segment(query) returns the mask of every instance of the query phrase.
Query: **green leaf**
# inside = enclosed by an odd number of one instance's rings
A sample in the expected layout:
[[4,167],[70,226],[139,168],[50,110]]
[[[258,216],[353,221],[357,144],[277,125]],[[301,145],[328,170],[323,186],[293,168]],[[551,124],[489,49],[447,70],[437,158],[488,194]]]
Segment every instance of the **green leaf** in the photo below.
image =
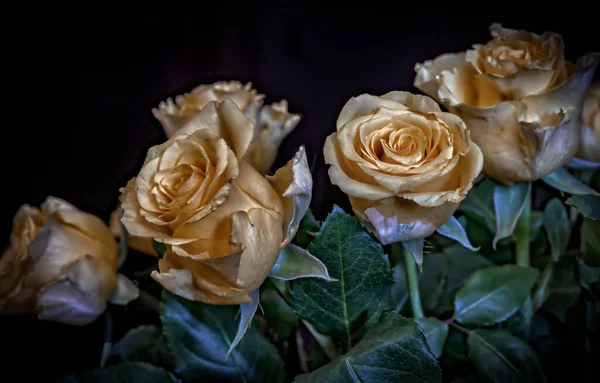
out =
[[450,327],[448,335],[444,345],[442,359],[441,357],[442,370],[446,376],[461,376],[468,374],[470,369],[474,369],[474,365],[469,359],[467,353],[467,336],[462,332],[453,327]]
[[307,248],[319,231],[320,229],[320,222],[316,220],[311,210],[309,208],[306,214],[305,214],[300,223],[299,227],[298,232],[295,239],[297,244],[303,248]]
[[270,334],[275,343],[279,343],[289,339],[298,326],[298,318],[293,310],[279,294],[270,279],[267,279],[261,288],[261,306],[263,310],[265,318],[270,328]]
[[552,253],[552,259],[556,262],[560,257],[566,251],[570,236],[571,231],[570,222],[566,208],[558,198],[552,198],[547,204],[544,213],[543,223],[549,240]]
[[419,274],[418,282],[422,306],[425,312],[432,312],[443,296],[446,283],[446,257],[441,253],[433,253],[431,254],[427,254],[424,259],[423,271]]
[[581,159],[577,157],[573,157],[569,163],[566,166],[572,169],[578,170],[591,171],[595,170],[600,169],[600,162],[594,162]]
[[282,382],[284,377],[283,363],[276,348],[261,334],[257,326],[250,327],[244,337],[226,359],[226,355],[238,330],[238,324],[236,319],[237,307],[228,305],[211,305],[186,300],[164,291],[162,319],[164,331],[176,361],[176,372],[187,382],[223,381],[234,382]]
[[539,274],[538,270],[534,268],[511,265],[503,265],[476,271],[470,276],[456,295],[454,318],[462,324],[484,326],[499,323],[507,319],[514,314],[527,298]]
[[576,279],[574,266],[576,261],[572,258],[564,258],[555,265],[553,277],[550,283],[548,297],[543,306],[544,310],[551,313],[565,323],[568,309],[576,303],[581,293],[581,288]]
[[486,178],[481,182],[472,188],[465,199],[459,204],[459,210],[463,212],[468,216],[484,226],[492,233],[495,233],[496,227],[496,222],[493,197],[494,193],[494,183],[490,178]]
[[414,319],[422,329],[428,345],[431,351],[436,358],[440,358],[442,354],[443,349],[449,330],[447,324],[433,317],[423,317]]
[[600,267],[600,220],[595,220],[588,218],[584,218],[581,228],[581,245],[580,245],[582,260],[588,265],[594,267]]
[[342,354],[351,348],[359,339],[367,328],[376,322],[382,311],[391,309],[391,285],[394,280],[388,257],[384,254],[382,246],[367,233],[354,218],[348,215],[339,206],[334,206],[314,241],[308,248],[309,252],[321,260],[327,268],[331,277],[338,281],[330,282],[314,278],[298,279],[291,282],[292,297],[297,314],[308,321],[321,333],[332,336]]
[[178,382],[177,380],[163,368],[150,365],[146,363],[137,362],[135,363],[125,363],[114,366],[94,369],[73,374],[59,381],[59,383],[71,383],[75,382],[98,383],[103,383],[107,382],[116,383],[145,382],[168,383]]
[[109,296],[108,301],[113,304],[118,305],[126,305],[132,301],[138,298],[139,294],[139,290],[137,285],[124,275],[118,272],[117,277],[117,284],[116,288],[113,293]]
[[258,289],[257,289],[250,293],[251,302],[240,304],[240,320],[238,326],[237,332],[234,339],[231,344],[226,356],[228,358],[233,349],[237,346],[244,336],[251,324],[259,304],[259,300],[260,298]]
[[559,168],[559,169],[541,179],[550,186],[560,191],[575,195],[600,195],[594,190],[580,181],[574,176],[569,173],[565,168]]
[[536,288],[532,298],[533,310],[536,311],[541,308],[547,299],[550,294],[550,284],[552,280],[554,274],[555,262],[551,261],[547,263],[538,279]]
[[300,383],[343,382],[379,382],[428,383],[441,382],[441,371],[437,364],[435,356],[430,352],[425,339],[418,325],[412,320],[400,316],[391,312],[384,312],[379,321],[365,336],[362,340],[345,355],[338,357],[328,364],[310,373],[298,375],[294,382]]
[[580,259],[578,259],[579,271],[579,281],[582,287],[589,289],[591,284],[598,281],[600,278],[600,267],[592,267],[586,264]]
[[495,251],[492,247],[493,234],[490,233],[489,230],[475,220],[469,219],[467,223],[466,230],[469,237],[474,245],[480,247],[479,253],[484,255],[497,264],[513,263],[513,257],[511,247],[502,245],[503,240],[501,240],[497,249]]
[[530,235],[530,242],[534,242],[537,238],[537,236],[541,234],[541,229],[544,223],[544,213],[540,211],[531,211],[530,218],[531,222]]
[[514,383],[518,382],[527,383],[546,382],[546,377],[535,353],[526,342],[503,330],[478,329],[470,332],[467,340],[469,356],[473,361],[481,375],[491,382]]
[[146,362],[155,365],[160,365],[166,368],[172,368],[174,365],[174,360],[169,350],[167,340],[161,329],[150,325],[144,325],[128,331],[123,338],[112,347],[111,355],[118,355],[122,361],[129,362]]
[[591,195],[576,195],[567,199],[566,202],[568,204],[575,207],[584,217],[595,219],[600,219],[600,197]]
[[292,280],[300,278],[320,278],[329,281],[333,281],[329,274],[326,266],[317,258],[308,251],[294,244],[290,244],[281,250],[277,261],[269,273],[269,277],[285,280]]
[[526,204],[529,200],[528,197],[531,192],[531,182],[519,182],[510,186],[506,186],[498,184],[494,185],[494,206],[496,217],[496,234],[491,245],[496,250],[498,240],[512,236],[519,218]]
[[444,287],[444,291],[436,307],[432,310],[435,315],[440,315],[444,313],[452,311],[454,307],[454,297],[462,285],[464,280],[477,270],[494,266],[492,262],[481,255],[464,248],[460,244],[447,247],[443,250],[446,266],[446,282]]
[[480,248],[475,247],[471,244],[463,227],[453,215],[450,219],[437,229],[437,233],[444,236],[452,239],[456,241],[466,248],[473,251],[478,251]]
[[424,238],[417,239],[409,240],[401,242],[403,246],[415,259],[415,261],[418,266],[420,270],[422,270],[423,260],[423,254]]

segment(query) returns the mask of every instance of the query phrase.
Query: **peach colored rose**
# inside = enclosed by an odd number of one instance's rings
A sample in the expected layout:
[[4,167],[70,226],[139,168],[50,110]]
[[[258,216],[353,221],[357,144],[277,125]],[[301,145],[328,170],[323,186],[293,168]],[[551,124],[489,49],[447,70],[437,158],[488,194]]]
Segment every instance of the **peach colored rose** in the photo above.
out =
[[529,32],[506,29],[494,23],[490,28],[493,39],[485,44],[474,45],[472,50],[456,54],[445,54],[415,66],[416,75],[414,86],[441,103],[450,111],[461,117],[471,132],[472,139],[480,146],[485,158],[483,173],[507,185],[519,181],[532,181],[541,178],[568,163],[577,151],[580,138],[581,112],[586,91],[598,62],[599,54],[590,54],[579,59],[576,65],[564,59],[562,36],[549,32],[538,35]]
[[337,120],[337,131],[327,138],[324,149],[325,161],[330,165],[329,174],[332,182],[348,195],[354,211],[362,224],[384,244],[425,237],[431,234],[451,217],[481,171],[483,158],[478,146],[470,140],[469,133],[461,119],[453,114],[443,112],[432,98],[395,90],[380,97],[364,94],[349,100],[343,108]]
[[600,82],[596,82],[590,86],[583,108],[583,119],[580,151],[580,155],[583,159],[595,162],[600,162]]
[[117,244],[108,227],[96,216],[83,212],[66,202],[49,196],[39,209],[24,204],[15,215],[9,245],[0,260],[0,311],[7,313],[27,313],[36,314],[41,319],[75,325],[85,325],[94,321],[105,309],[107,301],[117,286],[117,271],[118,253]]
[[131,236],[151,239],[167,245],[166,256],[158,262],[160,271],[151,275],[167,289],[185,298],[212,304],[237,304],[251,301],[250,293],[260,286],[277,260],[280,249],[287,245],[294,236],[311,200],[312,180],[307,163],[304,148],[300,148],[295,158],[272,176],[265,178],[246,160],[246,155],[253,142],[256,130],[253,123],[231,99],[225,99],[221,102],[211,101],[197,114],[164,143],[150,148],[139,174],[122,189],[122,222]]
[[288,107],[286,99],[263,107],[264,96],[253,89],[250,83],[244,85],[236,81],[221,81],[208,85],[201,85],[195,88],[190,92],[176,97],[174,102],[170,98],[165,102],[161,102],[158,108],[153,109],[153,113],[162,125],[167,137],[171,137],[174,133],[194,117],[211,101],[221,101],[225,99],[231,99],[254,123],[254,129],[253,140],[246,152],[246,158],[250,164],[262,174],[267,174],[275,160],[279,146],[283,140],[297,125],[302,117],[298,114],[292,114],[288,112]]

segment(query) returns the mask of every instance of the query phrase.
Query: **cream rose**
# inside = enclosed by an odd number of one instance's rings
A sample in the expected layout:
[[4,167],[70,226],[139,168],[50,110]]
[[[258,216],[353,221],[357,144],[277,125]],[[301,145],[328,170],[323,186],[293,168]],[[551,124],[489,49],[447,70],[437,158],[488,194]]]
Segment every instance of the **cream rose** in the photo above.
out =
[[580,152],[579,154],[583,159],[595,162],[600,162],[600,82],[596,82],[590,86],[583,108],[583,119],[581,139]]
[[472,139],[480,146],[485,158],[483,173],[505,184],[537,180],[569,162],[577,151],[580,138],[581,112],[586,91],[598,62],[598,54],[590,54],[579,59],[576,66],[564,59],[563,42],[559,35],[549,32],[539,35],[527,32],[502,28],[500,24],[493,24],[490,29],[493,39],[484,45],[474,45],[472,50],[457,54],[445,54],[415,66],[416,75],[414,86],[442,103],[449,111],[458,115],[464,120],[471,132]]
[[429,97],[394,91],[379,97],[366,94],[350,99],[343,108],[337,120],[337,131],[327,138],[324,148],[325,162],[330,165],[329,174],[332,182],[348,195],[354,211],[362,224],[384,244],[425,237],[429,235],[450,218],[466,195],[482,168],[483,157],[479,147],[470,140],[469,133],[461,119],[453,114],[442,112],[436,102]]
[[287,245],[296,233],[300,220],[307,210],[311,199],[312,181],[303,147],[288,164],[270,177],[264,178],[245,158],[253,141],[255,132],[254,124],[231,99],[226,99],[220,102],[211,101],[194,117],[164,143],[151,148],[139,173],[122,191],[122,222],[130,235],[142,238],[149,238],[167,245],[166,257],[158,262],[160,271],[151,275],[167,289],[185,298],[212,304],[237,304],[250,301],[250,293],[260,286],[277,260],[280,249]]
[[254,130],[253,139],[246,153],[246,160],[263,175],[269,171],[275,160],[278,149],[284,139],[298,125],[302,115],[289,113],[286,100],[263,107],[264,96],[253,89],[250,83],[244,85],[236,81],[226,82],[222,81],[207,85],[201,85],[195,88],[190,92],[176,97],[175,102],[170,98],[160,103],[158,108],[153,109],[153,114],[160,122],[167,136],[171,137],[174,133],[194,117],[211,101],[222,101],[226,99],[232,100],[254,123]]
[[117,286],[117,274],[118,250],[116,241],[106,225],[97,217],[79,210],[65,201],[49,196],[39,209],[24,204],[15,215],[9,245],[0,260],[0,311],[7,313],[23,313],[36,314],[41,319],[75,325],[85,325],[91,323],[105,310],[108,299]]

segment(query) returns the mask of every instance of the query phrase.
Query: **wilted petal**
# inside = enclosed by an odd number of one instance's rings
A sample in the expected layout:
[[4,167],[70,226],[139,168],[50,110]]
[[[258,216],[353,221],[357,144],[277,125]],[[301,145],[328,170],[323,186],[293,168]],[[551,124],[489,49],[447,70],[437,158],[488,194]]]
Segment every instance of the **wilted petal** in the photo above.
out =
[[205,264],[201,261],[196,261],[192,259],[178,256],[168,251],[164,259],[159,260],[159,271],[153,271],[151,276],[165,288],[173,293],[189,300],[198,301],[210,304],[237,304],[246,303],[251,301],[249,294],[246,290],[236,287],[234,283],[216,270]]
[[414,202],[401,198],[395,198],[382,201],[378,204],[370,201],[350,197],[350,201],[357,217],[365,228],[376,236],[383,245],[414,239],[423,238],[430,235],[453,215],[459,204],[446,203],[438,207],[423,207]]
[[280,248],[283,248],[289,244],[296,234],[301,220],[307,212],[311,201],[313,181],[308,164],[304,146],[301,146],[294,158],[281,168],[272,176],[268,176],[267,179],[276,192],[281,196],[284,212],[284,221],[283,226],[284,238]]
[[39,293],[37,301],[37,311],[40,319],[75,325],[86,325],[92,322],[104,311],[108,297],[116,287],[116,274],[114,270],[93,256],[87,255],[68,266],[68,272],[57,280],[43,287]]
[[282,215],[275,215],[263,209],[252,209],[247,212],[237,212],[232,217],[232,241],[241,245],[243,250],[240,259],[239,268],[236,285],[248,291],[253,291],[259,287],[266,278],[278,258],[283,236],[281,228],[283,219]]

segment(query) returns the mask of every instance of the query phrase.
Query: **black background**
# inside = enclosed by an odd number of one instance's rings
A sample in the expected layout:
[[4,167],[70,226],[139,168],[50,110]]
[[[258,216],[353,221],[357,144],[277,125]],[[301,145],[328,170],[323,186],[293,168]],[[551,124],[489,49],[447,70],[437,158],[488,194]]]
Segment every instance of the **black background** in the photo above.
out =
[[[489,40],[489,24],[499,21],[506,27],[541,33],[548,29],[564,35],[567,58],[573,60],[587,52],[599,50],[597,22],[583,6],[572,3],[549,9],[550,5],[498,2],[473,8],[449,3],[416,5],[402,3],[392,7],[374,2],[370,8],[319,7],[307,10],[272,4],[237,7],[211,7],[207,1],[191,5],[168,3],[152,8],[126,10],[122,7],[111,9],[90,8],[70,17],[49,18],[50,24],[29,25],[39,43],[17,50],[28,54],[12,54],[11,62],[25,69],[23,74],[6,73],[7,79],[28,84],[12,97],[22,110],[3,120],[3,196],[0,237],[3,248],[7,244],[14,214],[22,203],[39,206],[48,195],[59,197],[107,221],[117,202],[119,188],[138,171],[148,148],[166,139],[151,111],[159,102],[192,89],[196,85],[223,80],[249,82],[266,97],[266,104],[286,98],[291,112],[303,114],[303,120],[282,145],[275,166],[284,165],[302,143],[306,146],[310,162],[317,155],[312,209],[321,220],[335,202],[347,209],[347,198],[329,183],[321,152],[325,137],[333,132],[338,113],[349,98],[363,93],[382,94],[392,90],[417,90],[412,87],[415,64],[447,52],[463,51],[472,44]],[[0,318],[0,342],[3,370],[19,374],[19,381],[45,372],[36,381],[50,381],[72,371],[97,365],[103,338],[103,318],[83,329],[41,322],[25,317]],[[121,315],[116,326],[116,337],[129,326],[154,320],[146,317]],[[80,92],[67,88],[78,71]],[[147,264],[148,260],[141,257],[128,262]]]

